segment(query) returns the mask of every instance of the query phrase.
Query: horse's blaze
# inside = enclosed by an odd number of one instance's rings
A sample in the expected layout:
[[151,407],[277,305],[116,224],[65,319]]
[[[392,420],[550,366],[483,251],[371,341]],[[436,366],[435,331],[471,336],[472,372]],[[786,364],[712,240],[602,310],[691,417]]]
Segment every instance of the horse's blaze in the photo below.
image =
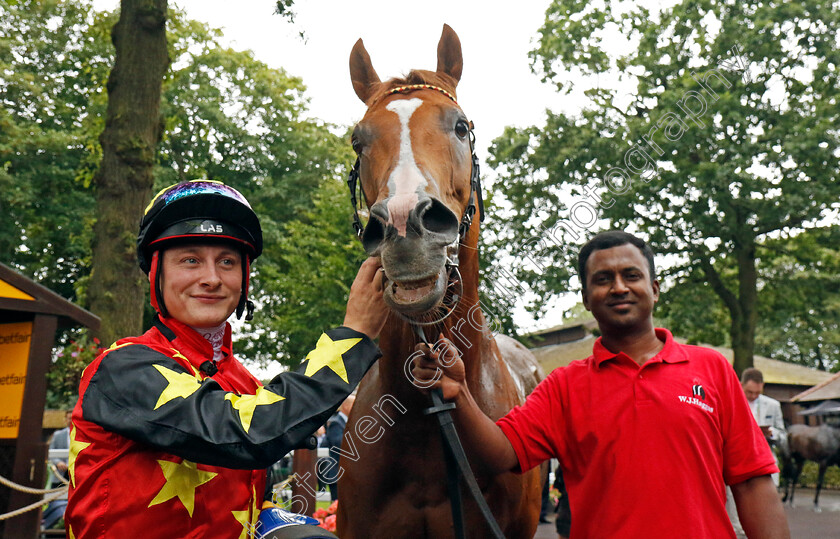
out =
[[397,163],[388,180],[389,196],[387,203],[389,217],[388,224],[396,228],[398,234],[402,237],[406,237],[408,217],[410,213],[416,206],[419,200],[419,193],[423,192],[428,183],[417,165],[412,146],[409,122],[412,115],[424,102],[418,98],[395,100],[387,105],[386,109],[393,112],[398,116],[400,123],[400,143]]
[[[408,228],[414,225],[421,237],[417,242],[407,249],[408,253],[400,253],[399,263],[393,263],[391,258],[384,252],[383,265],[387,276],[405,273],[417,260],[412,258],[431,249],[446,247],[431,245],[425,238],[427,231],[425,219],[415,217],[413,224],[409,222],[413,213],[427,211],[431,206],[421,206],[420,201],[429,201],[429,182],[419,167],[413,146],[411,130],[409,126],[412,117],[424,103],[421,99],[414,97],[406,99],[397,99],[387,104],[385,108],[396,115],[399,122],[399,148],[395,165],[387,181],[388,192],[385,201],[388,217],[386,225],[396,231],[396,236],[390,239],[386,233],[382,250],[396,249],[401,250],[407,246],[396,246],[409,235]],[[406,314],[418,315],[432,310],[442,301],[445,291],[447,276],[442,263],[435,274],[416,279],[391,279],[385,290],[385,301],[393,309]]]

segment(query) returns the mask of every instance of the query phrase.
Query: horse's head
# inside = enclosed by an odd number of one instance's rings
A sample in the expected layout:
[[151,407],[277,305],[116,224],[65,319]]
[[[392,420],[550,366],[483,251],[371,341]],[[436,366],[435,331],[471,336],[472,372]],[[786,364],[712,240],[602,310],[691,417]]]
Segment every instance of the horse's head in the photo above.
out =
[[465,222],[467,228],[475,208],[477,178],[472,178],[471,124],[455,100],[455,89],[462,72],[462,57],[459,39],[449,26],[445,24],[437,51],[438,63],[436,72],[413,70],[404,78],[381,82],[360,39],[353,48],[350,58],[350,73],[355,92],[368,108],[363,118],[355,127],[352,137],[353,148],[360,158],[357,164],[363,194],[370,209],[370,218],[361,238],[368,254],[380,256],[389,283],[385,291],[385,300],[392,309],[413,319],[419,319],[436,309],[442,302],[449,286],[452,261],[457,261],[461,223]]

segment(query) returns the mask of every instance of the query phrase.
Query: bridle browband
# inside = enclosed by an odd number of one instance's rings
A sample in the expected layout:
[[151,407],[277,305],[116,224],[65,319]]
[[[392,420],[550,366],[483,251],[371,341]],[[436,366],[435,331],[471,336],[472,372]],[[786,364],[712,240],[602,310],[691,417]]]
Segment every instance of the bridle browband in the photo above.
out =
[[[469,138],[471,154],[471,165],[470,192],[468,204],[463,213],[459,226],[459,244],[463,242],[470,227],[474,216],[477,210],[479,211],[479,222],[484,220],[484,206],[480,180],[479,162],[475,152],[475,145],[474,124],[469,121]],[[364,230],[358,210],[360,205],[356,196],[357,184],[363,198],[366,198],[360,176],[360,157],[357,157],[354,165],[349,173],[347,182],[350,193],[350,199],[354,210],[353,227],[357,237],[361,240]],[[387,97],[398,93],[402,94],[420,90],[432,90],[440,92],[458,106],[457,100],[452,93],[440,87],[427,84],[412,84],[392,88],[371,102],[368,109]]]

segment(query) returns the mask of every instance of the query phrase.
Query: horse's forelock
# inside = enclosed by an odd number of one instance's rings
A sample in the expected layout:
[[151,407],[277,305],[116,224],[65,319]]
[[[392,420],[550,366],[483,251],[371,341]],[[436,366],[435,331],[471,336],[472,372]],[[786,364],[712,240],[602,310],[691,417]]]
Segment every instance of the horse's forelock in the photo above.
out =
[[424,70],[412,70],[402,78],[398,77],[392,78],[384,82],[371,98],[368,102],[373,103],[378,101],[393,88],[417,84],[426,84],[439,87],[450,93],[457,98],[455,89],[457,82],[450,76],[444,73],[440,73]]

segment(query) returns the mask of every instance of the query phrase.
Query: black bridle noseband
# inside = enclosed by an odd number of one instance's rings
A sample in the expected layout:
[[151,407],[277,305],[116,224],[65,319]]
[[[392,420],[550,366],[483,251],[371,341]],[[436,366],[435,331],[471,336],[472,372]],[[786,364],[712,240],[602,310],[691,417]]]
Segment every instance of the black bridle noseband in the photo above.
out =
[[[432,406],[424,410],[424,414],[437,416],[443,442],[447,471],[447,485],[452,511],[454,529],[457,539],[466,538],[459,477],[463,477],[469,491],[476,502],[495,539],[505,539],[478,485],[458,436],[450,411],[456,407],[454,403],[443,402],[441,389],[431,390]],[[464,243],[476,212],[479,211],[479,222],[483,221],[485,213],[480,179],[479,164],[475,151],[474,124],[470,122],[469,139],[471,154],[470,192],[468,202],[460,221],[456,252],[448,254],[447,265],[450,270],[450,281],[455,273],[461,279],[458,270],[458,256],[457,251]],[[350,199],[354,210],[353,227],[358,239],[362,239],[364,228],[358,212],[359,204],[356,194],[357,186],[366,201],[360,175],[360,156],[356,161],[348,176],[347,182],[350,192]],[[456,294],[454,298],[455,303],[443,317],[431,323],[425,323],[414,320],[407,320],[412,326],[419,343],[428,344],[423,326],[436,324],[452,312],[463,294]],[[394,88],[382,96],[426,89],[439,91],[456,103],[454,96],[441,88],[429,85],[421,84]]]

